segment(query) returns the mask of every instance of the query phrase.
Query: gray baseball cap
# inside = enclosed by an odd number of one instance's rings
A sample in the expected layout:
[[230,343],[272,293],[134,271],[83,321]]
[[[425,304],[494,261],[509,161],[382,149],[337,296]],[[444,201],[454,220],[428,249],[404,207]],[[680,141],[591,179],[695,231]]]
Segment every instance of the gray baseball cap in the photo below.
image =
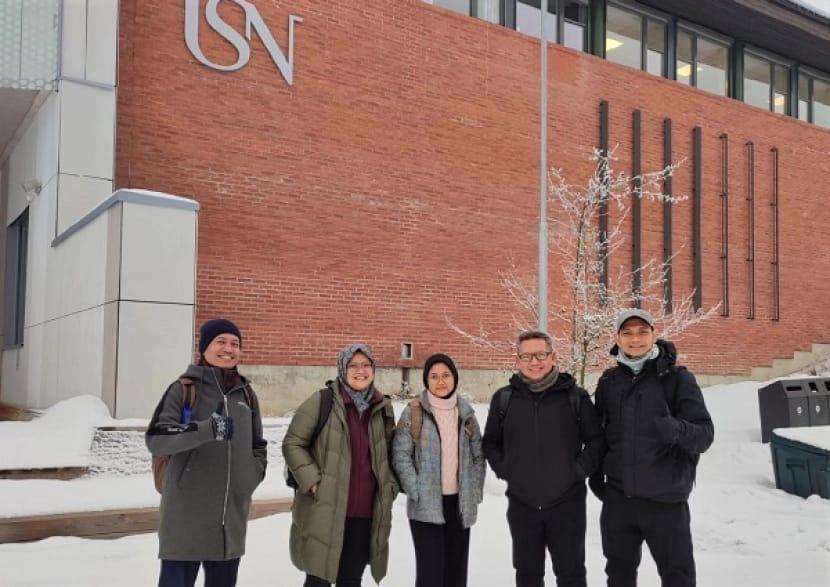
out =
[[636,308],[631,308],[622,311],[618,316],[616,322],[616,332],[619,332],[625,322],[632,318],[638,318],[646,322],[649,326],[654,327],[654,319],[650,313],[642,309]]

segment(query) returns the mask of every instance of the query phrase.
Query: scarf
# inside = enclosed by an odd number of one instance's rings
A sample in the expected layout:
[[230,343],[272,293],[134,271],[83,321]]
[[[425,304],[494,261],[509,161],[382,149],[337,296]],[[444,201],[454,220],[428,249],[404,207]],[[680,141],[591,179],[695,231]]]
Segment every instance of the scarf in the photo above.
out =
[[649,352],[638,358],[633,358],[629,357],[619,348],[616,357],[619,364],[627,366],[636,374],[639,374],[647,361],[657,358],[660,352],[659,348],[655,343]]
[[535,382],[526,378],[523,374],[519,373],[521,380],[527,385],[531,392],[538,393],[550,388],[556,381],[559,375],[559,371],[558,366],[554,366],[550,372],[540,380]]

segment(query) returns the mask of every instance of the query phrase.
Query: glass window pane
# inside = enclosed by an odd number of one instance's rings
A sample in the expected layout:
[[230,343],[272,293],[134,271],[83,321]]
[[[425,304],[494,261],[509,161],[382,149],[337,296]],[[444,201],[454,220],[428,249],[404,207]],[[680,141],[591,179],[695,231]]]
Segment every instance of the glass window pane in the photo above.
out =
[[[516,5],[516,31],[539,38],[541,33],[540,12],[541,0],[517,0]],[[548,13],[546,16],[546,32],[548,40],[552,42],[557,42],[556,4],[556,0],[548,0]]]
[[770,82],[771,68],[769,62],[753,55],[746,53],[744,55],[744,99],[745,103],[760,107],[765,109],[770,110]]
[[719,95],[726,96],[728,85],[728,47],[703,38],[697,37],[697,87]]
[[774,111],[781,114],[787,114],[789,111],[789,68],[775,64],[774,69],[774,84],[773,107]]
[[810,96],[809,95],[809,78],[803,74],[799,74],[798,97],[798,118],[803,121],[808,121]]
[[477,18],[493,23],[500,24],[500,0],[473,0],[473,3],[476,9],[475,12]]
[[463,14],[470,15],[470,0],[433,0],[433,5],[440,6]]
[[637,14],[608,5],[607,10],[606,38],[605,47],[607,60],[639,69],[642,69],[642,17]]
[[690,34],[679,30],[677,34],[677,51],[676,78],[678,82],[691,86],[693,57],[692,54],[692,38]]
[[649,73],[660,76],[664,76],[664,71],[666,31],[666,26],[664,22],[649,19],[647,25],[647,60],[646,69]]
[[830,128],[830,83],[815,79],[813,81],[813,117],[812,122],[824,127]]
[[582,51],[586,50],[587,7],[580,2],[572,1],[567,1],[564,8],[563,44],[568,47]]

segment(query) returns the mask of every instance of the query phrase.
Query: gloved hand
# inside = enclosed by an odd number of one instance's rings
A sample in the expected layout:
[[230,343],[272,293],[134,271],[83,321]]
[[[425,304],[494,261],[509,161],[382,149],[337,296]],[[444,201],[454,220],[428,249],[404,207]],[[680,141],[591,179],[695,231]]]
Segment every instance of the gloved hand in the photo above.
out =
[[222,415],[224,408],[224,402],[220,402],[216,411],[211,416],[209,420],[212,428],[215,440],[219,441],[232,440],[234,429],[232,417],[226,417]]
[[671,446],[676,444],[680,435],[682,427],[682,422],[671,416],[664,416],[654,420],[654,429],[657,439],[665,445]]
[[604,501],[606,494],[606,484],[604,475],[601,473],[595,473],[588,478],[588,485],[592,492],[600,501]]

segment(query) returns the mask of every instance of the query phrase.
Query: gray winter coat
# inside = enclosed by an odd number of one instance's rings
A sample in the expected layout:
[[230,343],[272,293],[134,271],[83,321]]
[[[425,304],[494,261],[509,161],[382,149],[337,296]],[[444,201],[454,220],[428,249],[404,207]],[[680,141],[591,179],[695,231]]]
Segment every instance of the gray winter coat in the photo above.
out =
[[[161,400],[157,423],[152,423],[145,436],[147,447],[154,456],[170,455],[160,506],[159,558],[170,560],[201,560],[222,561],[240,557],[244,554],[247,522],[252,493],[264,477],[267,461],[258,401],[247,380],[241,377],[241,383],[224,394],[221,370],[205,366],[191,365],[182,376],[193,380],[197,391],[189,426],[181,426],[182,394],[181,384],[177,381],[170,386]],[[233,418],[234,431],[231,441],[216,441],[209,418],[222,405],[222,413]],[[249,406],[243,389],[246,385],[253,405]]]
[[[424,390],[420,397],[423,419],[418,446],[414,446],[411,430],[411,407],[407,405],[400,418],[393,441],[393,466],[403,490],[407,495],[407,512],[410,519],[427,523],[444,524],[441,476],[441,442],[437,424],[432,414],[427,395],[428,391]],[[482,501],[486,465],[482,447],[482,435],[473,409],[467,401],[458,397],[459,424],[459,506],[463,528],[470,528],[476,521],[478,504]],[[469,428],[472,432],[471,436],[465,432]]]

